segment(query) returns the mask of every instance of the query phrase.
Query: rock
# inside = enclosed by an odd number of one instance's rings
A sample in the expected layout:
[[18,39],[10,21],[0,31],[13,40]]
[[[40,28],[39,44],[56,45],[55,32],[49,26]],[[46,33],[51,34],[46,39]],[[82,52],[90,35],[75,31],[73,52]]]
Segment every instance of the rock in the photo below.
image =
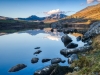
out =
[[57,65],[56,64],[52,64],[52,65],[47,66],[41,69],[42,70],[35,71],[33,75],[50,75],[51,73]]
[[73,29],[69,29],[67,30],[63,30],[64,35],[66,32],[66,34],[73,33],[75,31]]
[[54,29],[52,27],[51,32],[54,32]]
[[91,26],[85,34],[84,33],[85,38],[90,38],[90,39],[94,37],[99,34],[100,34],[100,22],[95,22],[91,25],[89,26]]
[[81,36],[79,36],[76,38],[78,42],[79,41],[81,40]]
[[67,48],[75,48],[79,45],[74,43],[73,43],[69,43],[67,46]]
[[51,60],[51,64],[57,64],[61,62],[62,61],[61,58],[54,58],[52,59]]
[[65,63],[66,61],[67,60],[62,60],[61,63]]
[[[68,73],[72,73],[73,72],[73,68],[72,68],[68,66],[57,66],[57,67],[51,75],[67,75]],[[49,75],[50,75],[50,74],[49,73]]]
[[40,49],[40,47],[35,47],[37,48],[33,48],[36,49]]
[[35,52],[34,53],[34,54],[38,54],[42,52],[43,51],[39,50]]
[[88,40],[87,43],[89,45],[91,45],[93,43],[92,40]]
[[79,71],[81,69],[78,67],[74,67],[74,71]]
[[19,64],[15,66],[10,69],[9,72],[14,72],[24,69],[26,67],[28,67],[24,64]]
[[78,55],[77,54],[73,54],[68,58],[68,62],[70,65],[73,61],[78,60]]
[[65,46],[67,46],[71,41],[72,43],[72,40],[66,33],[65,35],[61,37],[61,39]]
[[68,49],[63,49],[59,52],[66,57],[67,56],[70,54],[74,54],[84,52],[88,51],[92,49],[92,46],[89,45],[85,46],[76,48]]
[[60,28],[57,29],[58,32],[62,32],[62,29]]
[[40,58],[32,58],[31,61],[31,63],[37,63],[39,59]]
[[77,29],[72,30],[76,33],[77,33]]
[[52,59],[42,59],[42,63],[50,61]]

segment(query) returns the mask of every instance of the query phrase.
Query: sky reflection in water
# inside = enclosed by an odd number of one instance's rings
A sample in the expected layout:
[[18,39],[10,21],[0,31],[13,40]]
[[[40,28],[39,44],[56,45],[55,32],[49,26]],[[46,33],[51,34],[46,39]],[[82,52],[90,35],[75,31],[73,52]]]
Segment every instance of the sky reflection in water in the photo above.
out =
[[[60,54],[60,50],[64,48],[65,48],[63,43],[62,43],[60,38],[61,38],[62,35],[65,35],[63,33],[55,32],[54,33],[48,32],[41,30],[26,30],[28,31],[24,31],[16,33],[0,36],[0,47],[1,45],[0,50],[0,75],[33,75],[34,71],[42,68],[45,66],[50,65],[50,61],[45,63],[43,63],[40,61],[44,58],[55,58],[59,57],[62,58],[62,59],[67,61],[67,59],[68,58],[66,58]],[[13,73],[9,73],[8,71],[11,67],[17,65],[15,64],[19,64],[21,63],[26,64],[27,66],[26,68],[20,71]],[[78,43],[80,45],[78,47],[82,46],[85,44],[81,42],[82,41],[77,42],[75,36],[69,34],[69,35],[73,40],[74,43]],[[42,48],[39,49],[43,51],[38,55],[37,56],[32,54],[37,50],[33,49],[38,46]],[[37,57],[39,58],[39,62],[35,64],[33,64],[32,65],[31,60],[33,57]],[[67,62],[63,64],[61,62],[60,65],[68,65],[68,63]]]

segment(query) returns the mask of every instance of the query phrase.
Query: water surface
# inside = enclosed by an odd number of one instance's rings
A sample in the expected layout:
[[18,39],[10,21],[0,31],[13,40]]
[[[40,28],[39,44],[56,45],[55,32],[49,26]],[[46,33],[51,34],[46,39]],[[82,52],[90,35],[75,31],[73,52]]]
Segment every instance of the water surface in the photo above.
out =
[[[50,59],[59,57],[62,58],[62,59],[67,61],[67,58],[66,58],[60,54],[60,50],[65,48],[63,43],[61,41],[61,36],[64,35],[61,31],[61,33],[57,32],[52,33],[47,31],[41,30],[27,30],[25,31],[19,32],[5,35],[1,36],[0,37],[0,75],[33,75],[34,71],[35,71],[44,67],[45,66],[46,66],[50,65],[50,61],[45,63],[43,63],[40,61],[44,58],[50,58]],[[17,72],[11,73],[8,72],[8,71],[11,67],[22,63],[27,65],[27,67],[26,68]],[[69,35],[73,40],[72,42],[77,43],[80,45],[77,47],[80,47],[84,45],[85,44],[80,41],[78,43],[75,36],[69,34]],[[37,50],[33,49],[36,47],[42,47],[39,49],[43,51],[38,55],[37,56],[32,54]],[[39,58],[39,62],[34,64],[31,63],[31,59],[34,57],[38,57]],[[67,65],[68,67],[68,63],[66,61],[64,64],[60,63],[60,65],[65,66]]]

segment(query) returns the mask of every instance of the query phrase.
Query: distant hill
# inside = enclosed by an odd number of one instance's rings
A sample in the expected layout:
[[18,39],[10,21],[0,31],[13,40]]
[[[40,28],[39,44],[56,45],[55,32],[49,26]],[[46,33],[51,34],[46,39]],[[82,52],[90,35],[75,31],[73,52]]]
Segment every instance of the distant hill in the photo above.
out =
[[35,15],[33,15],[26,18],[17,18],[20,20],[31,20],[38,21],[36,20],[41,21],[45,19],[45,17],[39,17]]
[[0,20],[14,20],[14,18],[7,17],[1,16],[0,15]]

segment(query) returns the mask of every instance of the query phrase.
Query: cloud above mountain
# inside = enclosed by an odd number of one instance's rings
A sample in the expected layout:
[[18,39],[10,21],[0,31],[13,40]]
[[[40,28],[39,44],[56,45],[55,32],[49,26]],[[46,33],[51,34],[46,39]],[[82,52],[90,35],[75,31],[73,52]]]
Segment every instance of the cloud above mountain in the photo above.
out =
[[89,4],[94,2],[95,1],[100,2],[100,0],[87,0],[88,5]]
[[59,9],[54,9],[56,10],[51,10],[47,12],[43,12],[48,15],[55,14],[60,14],[65,12],[63,11],[62,11]]
[[73,11],[62,11],[59,9],[54,9],[56,10],[51,10],[47,12],[42,12],[47,15],[58,14],[64,14],[72,12],[75,12]]

